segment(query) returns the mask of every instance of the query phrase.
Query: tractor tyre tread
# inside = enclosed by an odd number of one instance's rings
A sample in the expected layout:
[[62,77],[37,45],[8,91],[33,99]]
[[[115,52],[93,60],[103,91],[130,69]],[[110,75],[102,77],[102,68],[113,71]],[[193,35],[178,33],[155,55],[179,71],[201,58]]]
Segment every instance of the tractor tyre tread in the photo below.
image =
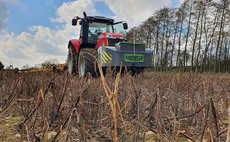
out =
[[[96,76],[98,75],[96,59],[98,55],[98,53],[96,49],[92,48],[84,48],[80,50],[78,62],[81,62],[81,58],[82,56],[85,61],[85,73],[84,77],[88,72],[91,73],[92,76]],[[79,67],[81,64],[82,63],[78,63]],[[80,69],[79,70],[80,72]],[[80,73],[79,74],[80,76]]]

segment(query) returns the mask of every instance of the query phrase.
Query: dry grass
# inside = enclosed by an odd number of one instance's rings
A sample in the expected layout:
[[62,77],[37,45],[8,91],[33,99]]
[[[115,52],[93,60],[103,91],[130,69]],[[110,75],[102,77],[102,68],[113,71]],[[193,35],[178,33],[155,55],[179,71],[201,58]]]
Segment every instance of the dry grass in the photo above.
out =
[[[10,137],[15,137],[16,134],[20,134],[21,138],[15,139],[30,141],[94,141],[102,141],[106,142],[113,141],[124,141],[128,142],[139,141],[216,141],[225,141],[228,124],[228,111],[230,92],[230,74],[202,74],[160,73],[146,72],[142,75],[136,76],[131,76],[127,74],[117,78],[108,73],[104,79],[99,78],[91,78],[90,75],[85,78],[80,78],[77,76],[70,76],[66,73],[61,74],[47,73],[37,73],[17,74],[10,72],[0,72],[0,124],[5,123],[6,119],[13,119],[18,116],[22,119],[15,119],[15,121],[10,121],[8,126],[0,127],[0,129],[10,128],[12,134],[9,136],[4,133],[0,133],[0,141],[5,140]],[[117,130],[117,136],[114,135]]]

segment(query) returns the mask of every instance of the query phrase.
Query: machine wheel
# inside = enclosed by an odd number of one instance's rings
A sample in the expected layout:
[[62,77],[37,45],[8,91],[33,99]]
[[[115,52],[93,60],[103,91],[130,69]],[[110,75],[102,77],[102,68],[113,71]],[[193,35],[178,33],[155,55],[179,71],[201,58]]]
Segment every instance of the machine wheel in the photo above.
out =
[[88,72],[91,73],[92,76],[96,76],[97,74],[97,65],[95,59],[98,55],[97,54],[97,50],[93,48],[84,48],[80,50],[78,61],[78,72],[80,77],[85,77]]
[[144,68],[140,67],[133,67],[128,69],[129,72],[132,76],[142,74],[144,72]]
[[131,71],[131,75],[138,75],[144,72],[144,68],[137,67],[139,68],[132,67],[130,71]]
[[75,48],[72,46],[69,47],[68,56],[67,62],[68,64],[68,72],[71,74],[73,74],[77,72],[77,54]]

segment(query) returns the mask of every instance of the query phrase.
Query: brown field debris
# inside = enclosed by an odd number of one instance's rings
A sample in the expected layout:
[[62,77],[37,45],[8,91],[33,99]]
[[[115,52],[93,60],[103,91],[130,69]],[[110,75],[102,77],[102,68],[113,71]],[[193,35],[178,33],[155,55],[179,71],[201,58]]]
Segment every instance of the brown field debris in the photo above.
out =
[[[62,74],[48,73],[43,72],[39,73],[17,73],[0,71],[0,124],[9,123],[9,125],[0,126],[0,141],[8,141],[10,137],[14,137],[14,141],[72,141],[98,141],[102,142],[117,141],[125,142],[144,141],[226,141],[227,137],[228,119],[228,112],[230,92],[230,74],[207,74],[185,73],[162,73],[146,72],[142,75],[134,76],[127,74],[116,77],[109,73],[103,78],[93,78],[89,75],[85,78],[80,78],[77,76],[70,76],[67,72]],[[10,130],[10,134],[5,134],[3,130]],[[12,119],[17,117],[21,119]]]

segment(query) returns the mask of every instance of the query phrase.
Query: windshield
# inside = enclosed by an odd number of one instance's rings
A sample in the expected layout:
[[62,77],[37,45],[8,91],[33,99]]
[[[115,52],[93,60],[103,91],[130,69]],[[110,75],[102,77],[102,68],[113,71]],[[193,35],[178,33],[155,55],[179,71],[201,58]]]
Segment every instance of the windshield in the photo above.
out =
[[123,23],[121,22],[113,24],[103,23],[98,23],[93,22],[89,23],[89,34],[94,34],[98,35],[102,33],[103,32],[111,33],[115,33],[122,34],[125,38],[126,36],[126,32],[124,28],[123,27]]
[[123,23],[121,22],[113,24],[113,23],[110,24],[106,23],[102,23],[90,22],[89,24],[88,39],[90,43],[96,43],[99,35],[104,32],[110,33],[114,33],[121,34],[126,38],[126,33],[124,28],[123,27]]
[[122,34],[124,38],[125,37],[126,39],[126,32],[123,26],[123,23],[121,22],[117,23],[116,22],[113,26],[114,30],[114,33]]
[[98,23],[92,22],[90,23],[89,24],[89,32],[93,34],[99,34],[103,32],[107,32],[112,33],[113,32],[112,27],[113,26],[109,24],[109,25],[106,23]]

